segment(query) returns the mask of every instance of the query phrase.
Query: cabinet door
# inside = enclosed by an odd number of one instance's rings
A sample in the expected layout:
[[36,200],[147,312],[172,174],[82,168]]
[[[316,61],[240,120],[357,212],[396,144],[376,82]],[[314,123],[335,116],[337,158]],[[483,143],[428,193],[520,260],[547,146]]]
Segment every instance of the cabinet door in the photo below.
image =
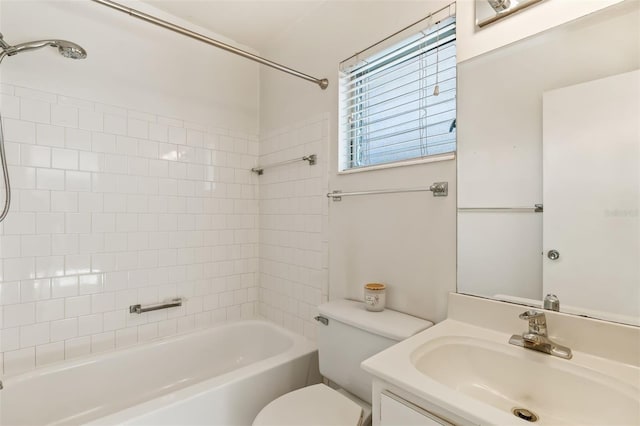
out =
[[402,401],[398,396],[385,393],[381,393],[381,402],[380,409],[381,411],[380,426],[454,426],[450,423],[445,421],[407,401]]

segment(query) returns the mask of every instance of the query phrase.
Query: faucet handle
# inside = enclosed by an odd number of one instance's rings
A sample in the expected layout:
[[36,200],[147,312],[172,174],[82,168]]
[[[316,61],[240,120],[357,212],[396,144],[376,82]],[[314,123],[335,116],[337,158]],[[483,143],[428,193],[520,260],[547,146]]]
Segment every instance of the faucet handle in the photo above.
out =
[[519,319],[528,320],[529,322],[529,333],[532,333],[544,336],[547,336],[546,315],[542,312],[532,310],[528,310],[519,315]]
[[537,319],[545,316],[546,315],[542,312],[532,310],[528,310],[519,315],[519,318],[525,320],[529,320],[529,321]]

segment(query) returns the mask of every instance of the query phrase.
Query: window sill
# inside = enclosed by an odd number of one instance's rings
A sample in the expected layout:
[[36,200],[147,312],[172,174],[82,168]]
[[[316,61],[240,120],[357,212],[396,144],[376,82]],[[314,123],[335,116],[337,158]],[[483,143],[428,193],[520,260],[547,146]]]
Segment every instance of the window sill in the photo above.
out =
[[447,153],[418,159],[409,160],[362,167],[349,169],[341,171],[338,171],[338,175],[346,175],[356,173],[378,170],[400,167],[410,166],[414,165],[444,161],[455,160],[456,156],[456,152]]

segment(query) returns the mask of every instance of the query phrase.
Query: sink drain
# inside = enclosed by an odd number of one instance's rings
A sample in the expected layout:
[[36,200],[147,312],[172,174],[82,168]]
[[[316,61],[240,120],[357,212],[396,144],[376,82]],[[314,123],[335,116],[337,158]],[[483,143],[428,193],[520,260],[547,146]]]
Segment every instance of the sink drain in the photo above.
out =
[[534,413],[524,408],[519,408],[517,407],[512,409],[512,412],[515,416],[520,418],[529,422],[535,422],[538,420],[538,416]]

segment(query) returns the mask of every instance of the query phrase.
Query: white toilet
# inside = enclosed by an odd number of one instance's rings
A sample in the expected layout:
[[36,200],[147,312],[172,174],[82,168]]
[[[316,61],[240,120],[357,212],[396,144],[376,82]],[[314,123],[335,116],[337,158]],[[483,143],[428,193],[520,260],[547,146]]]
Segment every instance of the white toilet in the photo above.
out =
[[336,390],[324,384],[318,384],[299,389],[279,397],[262,409],[253,422],[253,426],[309,426],[313,425],[332,426],[361,426],[370,423],[372,389],[371,378],[360,366],[361,362],[384,349],[433,325],[431,322],[388,309],[381,312],[366,311],[364,303],[350,300],[337,300],[319,306],[319,311],[317,337],[320,372],[324,377],[342,388]]

